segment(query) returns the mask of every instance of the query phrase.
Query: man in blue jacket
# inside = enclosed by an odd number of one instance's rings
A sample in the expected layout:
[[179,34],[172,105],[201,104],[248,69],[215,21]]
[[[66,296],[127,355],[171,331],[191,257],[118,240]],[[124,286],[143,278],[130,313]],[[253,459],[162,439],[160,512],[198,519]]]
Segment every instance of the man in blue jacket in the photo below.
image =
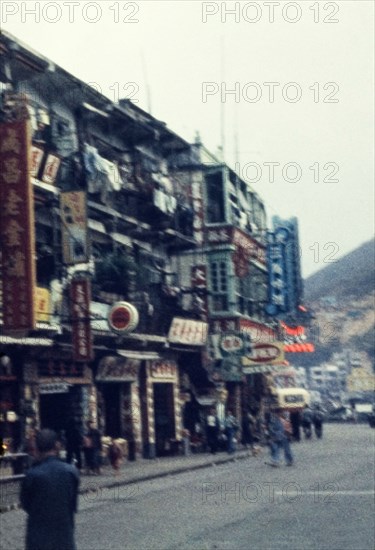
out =
[[276,409],[274,413],[271,416],[268,428],[270,440],[271,462],[267,463],[271,466],[278,467],[280,464],[280,455],[281,451],[284,451],[286,466],[292,466],[294,458],[293,457],[290,446],[290,439],[292,431],[290,423],[285,416],[285,413],[280,409]]
[[74,538],[74,515],[77,510],[79,479],[78,470],[73,466],[65,463],[58,458],[58,440],[55,432],[44,428],[36,436],[36,444],[39,460],[27,473],[22,484],[20,498],[22,507],[28,514],[26,538],[26,550],[76,550]]

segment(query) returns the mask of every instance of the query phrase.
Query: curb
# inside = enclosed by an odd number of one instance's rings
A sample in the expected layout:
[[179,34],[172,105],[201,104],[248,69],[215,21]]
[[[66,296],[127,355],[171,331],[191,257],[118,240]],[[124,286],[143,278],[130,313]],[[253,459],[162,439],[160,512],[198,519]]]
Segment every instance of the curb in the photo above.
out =
[[[129,485],[160,478],[177,475],[181,473],[198,470],[230,462],[235,462],[242,459],[249,458],[249,455],[244,454],[215,460],[210,462],[177,468],[163,472],[159,472],[151,474],[135,477],[131,479],[125,479],[96,485],[97,487],[104,488],[111,488]],[[79,494],[86,494],[94,490],[91,488],[82,488],[79,492]]]
[[[99,488],[101,489],[118,487],[130,485],[164,477],[173,476],[186,472],[193,471],[240,460],[250,458],[251,454],[245,454],[237,455],[220,458],[205,463],[189,465],[182,465],[173,469],[161,472],[157,472],[144,475],[140,475],[131,479],[126,479],[110,482],[106,482],[100,483],[99,479],[94,490],[92,487],[82,488],[78,491],[81,496],[95,491]],[[21,509],[19,502],[6,505],[0,505],[0,514]]]

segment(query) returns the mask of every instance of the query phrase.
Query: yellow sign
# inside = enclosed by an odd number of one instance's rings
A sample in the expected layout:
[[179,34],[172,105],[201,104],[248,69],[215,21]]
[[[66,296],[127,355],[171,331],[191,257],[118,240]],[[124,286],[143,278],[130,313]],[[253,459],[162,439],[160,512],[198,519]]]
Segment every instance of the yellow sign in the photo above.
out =
[[35,306],[36,320],[41,322],[45,322],[50,323],[50,308],[51,304],[50,297],[50,292],[46,289],[37,287],[35,294]]

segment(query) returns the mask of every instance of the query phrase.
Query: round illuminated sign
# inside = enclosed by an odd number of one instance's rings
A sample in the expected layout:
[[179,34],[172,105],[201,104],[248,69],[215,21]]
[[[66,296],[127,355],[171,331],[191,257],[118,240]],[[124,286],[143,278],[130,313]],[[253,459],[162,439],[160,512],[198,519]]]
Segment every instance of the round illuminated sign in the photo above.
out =
[[108,324],[111,330],[118,333],[124,333],[131,332],[137,327],[139,319],[139,315],[137,309],[131,304],[127,302],[118,302],[113,305],[109,311],[107,321],[108,319]]
[[226,335],[222,337],[220,344],[221,349],[226,353],[238,353],[242,350],[243,346],[243,341],[241,337],[236,335]]

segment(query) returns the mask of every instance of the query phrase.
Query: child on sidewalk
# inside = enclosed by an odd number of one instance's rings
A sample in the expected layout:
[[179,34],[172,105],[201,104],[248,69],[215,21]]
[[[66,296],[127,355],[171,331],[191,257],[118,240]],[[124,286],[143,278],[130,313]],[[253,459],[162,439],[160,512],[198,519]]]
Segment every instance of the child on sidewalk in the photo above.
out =
[[114,475],[119,475],[120,473],[120,468],[122,463],[123,457],[123,452],[121,447],[119,443],[114,439],[113,438],[110,446],[109,449],[109,458],[111,465],[114,470]]

